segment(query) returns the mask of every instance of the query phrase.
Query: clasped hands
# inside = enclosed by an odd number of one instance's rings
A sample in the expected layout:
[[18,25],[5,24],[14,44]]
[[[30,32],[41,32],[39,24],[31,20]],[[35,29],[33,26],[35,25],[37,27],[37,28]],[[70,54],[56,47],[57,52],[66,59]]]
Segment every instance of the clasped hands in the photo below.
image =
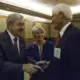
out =
[[23,64],[23,69],[22,67],[23,71],[24,71],[30,74],[33,74],[37,72],[37,70],[41,70],[43,73],[45,68],[46,69],[48,66],[50,62],[51,61],[38,61],[38,63],[37,61],[35,65],[33,64],[27,63],[29,64]]

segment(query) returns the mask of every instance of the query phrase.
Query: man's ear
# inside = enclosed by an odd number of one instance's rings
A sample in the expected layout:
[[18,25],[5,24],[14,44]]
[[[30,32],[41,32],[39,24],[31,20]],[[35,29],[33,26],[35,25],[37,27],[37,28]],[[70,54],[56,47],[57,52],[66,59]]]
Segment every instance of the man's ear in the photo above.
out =
[[66,18],[65,17],[63,12],[61,12],[59,13],[62,19]]
[[70,22],[68,21],[72,21],[70,19],[65,16],[63,12],[58,13],[60,14],[62,20],[65,21],[63,20]]

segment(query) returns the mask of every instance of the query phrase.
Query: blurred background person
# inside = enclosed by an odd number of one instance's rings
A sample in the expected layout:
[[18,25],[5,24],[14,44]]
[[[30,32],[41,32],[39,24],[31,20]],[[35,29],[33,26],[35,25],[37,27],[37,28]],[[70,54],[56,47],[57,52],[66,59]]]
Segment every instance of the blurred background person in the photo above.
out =
[[[51,60],[53,57],[53,51],[54,47],[53,49],[53,43],[52,42],[48,40],[44,40],[45,35],[45,31],[43,27],[38,26],[34,26],[32,29],[32,34],[35,41],[33,43],[28,46],[27,52],[27,56],[31,57],[32,59],[29,61],[34,64],[35,64],[39,65],[37,64],[43,63],[47,63],[47,61]],[[42,80],[46,73],[47,73],[45,70],[44,75],[42,74],[44,73],[39,73],[39,72],[35,74],[32,78],[32,80]],[[39,61],[39,62],[38,63],[38,61]]]
[[17,13],[14,13],[10,14],[7,18],[6,22],[7,26],[7,28],[4,32],[0,33],[0,67],[1,65],[0,69],[1,67],[0,71],[1,69],[0,74],[0,80],[7,80],[5,79],[10,80],[24,80],[24,71],[30,74],[35,73],[37,70],[37,66],[36,68],[33,64],[29,64],[29,62],[27,65],[27,60],[26,51],[27,53],[26,48],[26,44],[22,37],[21,38],[21,34],[24,29],[24,24],[25,26],[24,20],[22,15]]

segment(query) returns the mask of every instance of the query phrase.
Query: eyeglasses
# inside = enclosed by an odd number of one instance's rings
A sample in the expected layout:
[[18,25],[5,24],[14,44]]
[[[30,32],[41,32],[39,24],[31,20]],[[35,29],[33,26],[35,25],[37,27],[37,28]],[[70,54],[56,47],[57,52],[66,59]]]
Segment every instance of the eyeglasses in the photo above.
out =
[[26,23],[19,22],[15,24],[18,26],[24,26],[25,24]]

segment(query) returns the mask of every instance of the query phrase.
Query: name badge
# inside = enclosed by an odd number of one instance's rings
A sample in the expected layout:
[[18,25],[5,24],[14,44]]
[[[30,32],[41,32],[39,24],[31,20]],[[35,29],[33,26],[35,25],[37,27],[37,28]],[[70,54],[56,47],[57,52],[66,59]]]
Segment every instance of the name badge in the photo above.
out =
[[54,57],[58,58],[59,59],[60,59],[61,51],[61,49],[59,48],[54,48]]

